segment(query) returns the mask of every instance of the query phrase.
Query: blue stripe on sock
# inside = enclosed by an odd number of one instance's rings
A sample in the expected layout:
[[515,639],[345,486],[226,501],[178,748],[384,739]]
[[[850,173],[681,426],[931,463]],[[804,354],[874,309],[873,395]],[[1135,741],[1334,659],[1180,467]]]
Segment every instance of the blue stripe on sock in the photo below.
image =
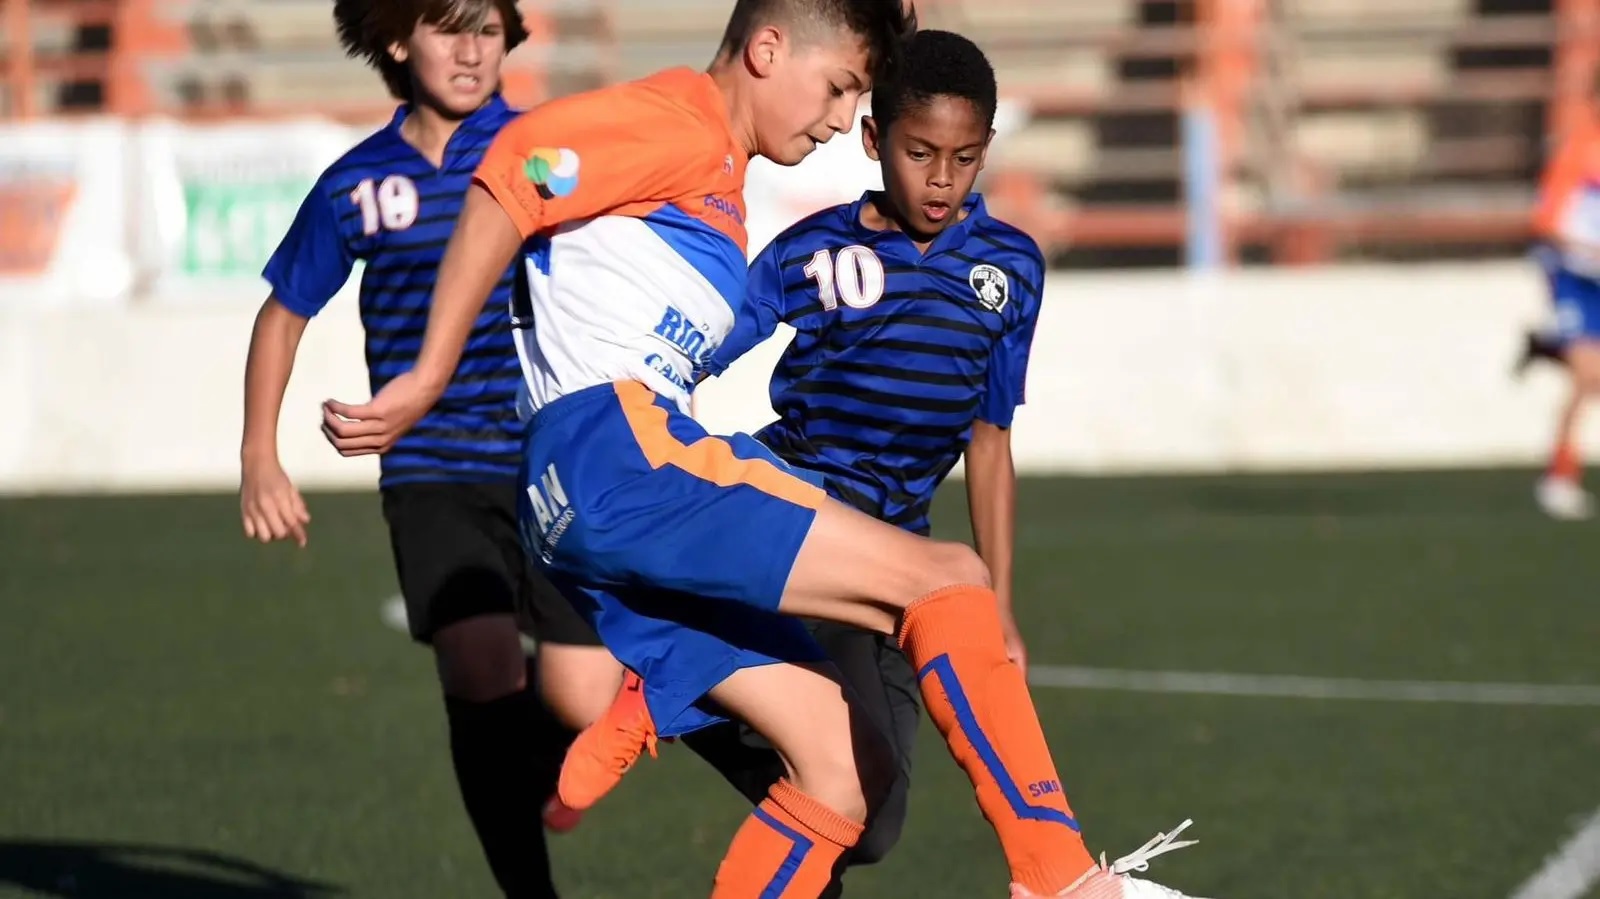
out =
[[791,882],[814,844],[811,839],[780,822],[758,806],[753,813],[754,817],[771,828],[782,836],[792,841],[794,845],[775,873],[772,879],[760,895],[760,899],[780,899]]
[[938,656],[928,662],[918,673],[919,682],[931,674],[936,675],[944,689],[955,713],[958,726],[978,754],[990,776],[996,781],[1014,813],[1021,819],[1063,824],[1076,832],[1081,828],[1074,818],[1056,809],[1031,805],[1026,802],[1019,786],[1006,770],[1003,762],[981,728],[947,654]]

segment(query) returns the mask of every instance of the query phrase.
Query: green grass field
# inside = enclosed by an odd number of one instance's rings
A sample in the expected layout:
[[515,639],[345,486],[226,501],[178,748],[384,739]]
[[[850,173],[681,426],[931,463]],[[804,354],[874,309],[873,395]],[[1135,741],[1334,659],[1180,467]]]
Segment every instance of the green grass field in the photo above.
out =
[[[339,896],[408,899],[491,896],[491,885],[453,787],[430,659],[378,618],[395,580],[375,495],[314,495],[311,548],[259,547],[241,538],[233,496],[0,499],[0,896],[70,896],[97,899],[284,899]],[[1236,478],[1034,480],[1023,483],[1017,594],[1036,664],[1354,678],[1600,684],[1600,527],[1549,524],[1532,511],[1527,471]],[[1156,861],[1156,879],[1216,899],[1505,899],[1600,803],[1600,708],[1237,697],[1038,688],[1036,701],[1092,846],[1115,857],[1190,816],[1201,845]],[[698,757],[670,745],[555,848],[567,897],[702,897],[716,862],[745,809]],[[910,824],[896,856],[851,876],[851,896],[1003,898],[1004,874],[963,778],[925,725]],[[946,492],[938,517],[949,534],[965,533],[960,487]]]

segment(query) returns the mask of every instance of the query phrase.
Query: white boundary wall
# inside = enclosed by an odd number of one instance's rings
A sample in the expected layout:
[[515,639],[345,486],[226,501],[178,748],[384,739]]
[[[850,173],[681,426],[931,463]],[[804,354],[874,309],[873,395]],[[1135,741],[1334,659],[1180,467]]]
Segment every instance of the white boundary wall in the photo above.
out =
[[[1020,469],[1029,472],[1207,471],[1531,463],[1542,457],[1563,384],[1557,373],[1541,369],[1519,384],[1507,372],[1523,326],[1541,320],[1546,303],[1532,267],[1516,263],[1242,272],[1203,282],[1178,272],[1052,274],[1028,377],[1030,401],[1017,418],[1014,443]],[[236,488],[244,354],[261,291],[259,287],[201,304],[150,302],[72,307],[0,305],[0,492]],[[368,396],[352,288],[309,327],[282,420],[282,456],[293,477],[307,486],[364,486],[376,482],[373,460],[346,461],[326,446],[317,428],[321,398],[362,399]],[[716,430],[752,429],[771,418],[764,381],[786,335],[780,334],[700,392],[698,415]]]
[[[1520,384],[1507,375],[1523,326],[1542,320],[1548,303],[1532,265],[1515,262],[1237,272],[1202,281],[1180,272],[1051,275],[1029,378],[1030,403],[1019,414],[1013,439],[1020,469],[1033,472],[1194,471],[1531,463],[1543,456],[1562,387],[1558,373],[1542,369]],[[367,131],[308,119],[269,126],[98,122],[0,127],[0,492],[235,488],[244,360],[252,319],[266,289],[257,274],[318,172]],[[308,330],[282,421],[282,456],[292,475],[307,486],[370,486],[376,463],[341,459],[323,443],[317,428],[321,398],[362,399],[367,395],[353,283]],[[747,195],[752,253],[789,221],[879,185],[853,133],[842,135],[793,170],[753,163]],[[784,338],[782,334],[701,392],[699,414],[716,430],[754,429],[770,418],[764,382]],[[1017,127],[1020,112],[1002,109],[1001,132]]]

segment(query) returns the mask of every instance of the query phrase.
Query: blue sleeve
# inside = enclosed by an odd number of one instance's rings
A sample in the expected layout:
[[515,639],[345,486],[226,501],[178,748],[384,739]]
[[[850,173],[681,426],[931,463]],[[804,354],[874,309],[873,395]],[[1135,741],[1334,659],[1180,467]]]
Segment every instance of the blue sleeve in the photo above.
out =
[[707,374],[720,375],[738,358],[771,336],[784,314],[786,303],[781,267],[781,252],[778,241],[774,240],[757,256],[748,269],[744,298],[732,330],[707,363]]
[[263,275],[278,300],[291,311],[306,318],[314,317],[346,283],[354,266],[354,257],[340,228],[337,215],[320,180],[302,203],[291,226],[264,268]]
[[1025,302],[1011,326],[991,348],[986,384],[977,415],[978,419],[1001,428],[1009,428],[1012,424],[1016,408],[1025,403],[1025,383],[1043,290],[1043,262],[1036,271],[1034,283],[1039,285],[1041,296],[1019,296]]

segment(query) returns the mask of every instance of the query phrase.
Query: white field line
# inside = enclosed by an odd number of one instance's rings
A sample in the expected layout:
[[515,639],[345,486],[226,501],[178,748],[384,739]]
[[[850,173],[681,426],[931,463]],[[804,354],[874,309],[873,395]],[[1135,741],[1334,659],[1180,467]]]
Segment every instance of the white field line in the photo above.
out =
[[[1246,697],[1485,704],[1523,706],[1554,706],[1600,708],[1600,686],[1511,683],[1376,680],[1275,675],[1117,669],[1033,664],[1029,666],[1029,680],[1033,687]],[[398,595],[384,601],[379,612],[384,624],[403,633],[407,631],[405,605]]]
[[1511,899],[1580,899],[1600,880],[1600,808],[1596,810],[1558,850],[1546,859],[1544,865],[1512,894]]
[[1029,682],[1036,687],[1247,697],[1482,704],[1528,706],[1600,707],[1600,686],[1512,683],[1376,680],[1277,675],[1135,670],[1029,664]]

